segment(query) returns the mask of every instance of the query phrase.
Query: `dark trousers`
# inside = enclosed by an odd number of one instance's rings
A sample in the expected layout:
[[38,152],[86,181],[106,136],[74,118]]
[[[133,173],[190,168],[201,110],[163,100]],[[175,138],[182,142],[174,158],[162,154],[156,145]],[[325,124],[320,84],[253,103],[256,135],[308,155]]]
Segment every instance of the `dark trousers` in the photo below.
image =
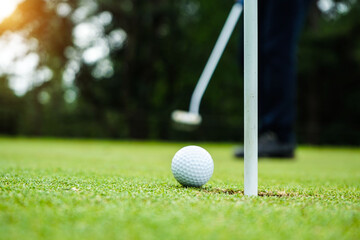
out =
[[258,0],[259,28],[259,128],[259,134],[270,131],[275,133],[281,142],[295,142],[294,126],[296,113],[296,67],[297,63],[296,54],[298,40],[310,0]]

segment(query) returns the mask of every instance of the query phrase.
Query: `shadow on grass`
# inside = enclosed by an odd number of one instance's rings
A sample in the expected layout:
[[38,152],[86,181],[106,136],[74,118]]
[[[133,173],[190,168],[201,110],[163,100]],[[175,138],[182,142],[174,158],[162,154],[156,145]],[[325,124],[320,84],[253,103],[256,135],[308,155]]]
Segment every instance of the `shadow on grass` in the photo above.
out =
[[[177,186],[173,186],[179,189],[191,189],[195,190],[199,192],[210,194],[215,194],[234,195],[239,195],[244,196],[244,191],[242,190],[227,189],[211,188],[205,188],[189,187]],[[277,191],[275,192],[271,191],[267,192],[263,191],[258,192],[258,194],[259,197],[288,197],[301,196],[297,193],[287,193],[284,191]]]

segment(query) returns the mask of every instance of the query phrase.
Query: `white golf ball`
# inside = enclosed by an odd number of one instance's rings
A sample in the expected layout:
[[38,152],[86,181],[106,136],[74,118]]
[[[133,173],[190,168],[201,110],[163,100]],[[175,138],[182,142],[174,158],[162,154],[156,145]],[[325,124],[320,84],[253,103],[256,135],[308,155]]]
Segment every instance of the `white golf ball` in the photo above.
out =
[[193,187],[200,187],[205,184],[209,181],[213,173],[214,169],[214,165],[213,160],[210,154],[204,149],[200,147],[196,146],[188,146],[179,150],[172,159],[172,163],[171,167],[173,175],[178,182],[184,186]]

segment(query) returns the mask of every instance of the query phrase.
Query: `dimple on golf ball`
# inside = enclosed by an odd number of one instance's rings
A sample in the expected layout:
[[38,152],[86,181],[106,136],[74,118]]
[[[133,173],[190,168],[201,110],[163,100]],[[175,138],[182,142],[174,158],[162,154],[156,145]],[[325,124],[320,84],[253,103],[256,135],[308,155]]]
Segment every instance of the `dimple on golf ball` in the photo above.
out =
[[176,180],[182,185],[188,187],[200,187],[205,184],[209,181],[213,173],[214,169],[214,165],[213,160],[211,156],[205,149],[198,146],[188,146],[179,150],[175,155],[172,160],[172,164],[171,166],[172,172]]

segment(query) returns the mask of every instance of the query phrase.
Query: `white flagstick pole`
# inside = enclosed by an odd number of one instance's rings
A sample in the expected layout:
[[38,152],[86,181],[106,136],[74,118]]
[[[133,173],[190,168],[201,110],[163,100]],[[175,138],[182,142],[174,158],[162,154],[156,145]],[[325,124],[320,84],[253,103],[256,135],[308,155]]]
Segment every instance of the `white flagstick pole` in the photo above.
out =
[[245,0],[244,7],[244,84],[244,192],[246,196],[258,196],[258,106],[257,108],[258,100],[258,18],[257,5],[258,0]]

